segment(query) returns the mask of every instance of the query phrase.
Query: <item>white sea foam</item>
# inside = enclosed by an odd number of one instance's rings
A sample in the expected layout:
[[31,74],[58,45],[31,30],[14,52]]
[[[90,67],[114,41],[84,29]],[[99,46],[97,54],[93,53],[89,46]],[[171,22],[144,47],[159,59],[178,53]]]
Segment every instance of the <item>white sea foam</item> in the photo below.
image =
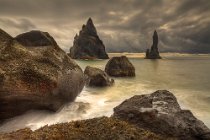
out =
[[[110,116],[113,112],[113,108],[118,105],[124,100],[133,96],[133,95],[148,94],[160,89],[165,89],[170,91],[175,94],[181,107],[185,109],[190,109],[196,117],[202,120],[210,128],[210,85],[209,87],[210,80],[210,76],[209,72],[210,68],[210,55],[187,55],[181,56],[178,54],[169,55],[162,60],[153,61],[140,58],[130,58],[136,69],[136,78],[114,78],[115,82],[114,86],[105,88],[85,88],[80,95],[79,95],[74,103],[67,104],[63,109],[55,113],[51,113],[44,111],[31,111],[21,116],[12,119],[0,127],[0,132],[7,132],[25,127],[29,127],[34,130],[47,124],[53,124],[61,122],[68,122],[74,120],[78,120],[102,116]],[[97,67],[103,69],[107,61],[108,60],[94,60],[90,61],[82,60],[76,62],[84,69],[88,65]],[[139,55],[143,57],[143,54]]]

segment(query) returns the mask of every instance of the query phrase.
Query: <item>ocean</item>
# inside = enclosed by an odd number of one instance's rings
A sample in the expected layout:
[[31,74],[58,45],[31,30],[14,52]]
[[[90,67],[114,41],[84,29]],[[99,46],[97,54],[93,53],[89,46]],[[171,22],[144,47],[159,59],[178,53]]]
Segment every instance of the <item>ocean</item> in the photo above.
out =
[[[102,116],[111,116],[113,112],[113,108],[118,105],[123,101],[135,95],[148,94],[158,90],[166,89],[173,93],[176,97],[182,109],[189,109],[197,118],[201,120],[210,128],[210,54],[189,54],[167,53],[161,54],[164,59],[158,60],[147,60],[143,58],[145,54],[131,53],[114,53],[109,55],[110,57],[115,56],[126,55],[133,64],[136,71],[136,77],[132,78],[114,78],[115,83],[112,87],[96,88],[85,87],[75,101],[66,105],[60,110],[55,113],[44,111],[30,111],[22,115],[9,120],[0,126],[0,132],[9,132],[23,128],[28,127],[34,130],[48,124],[48,125],[58,123],[67,122],[75,120],[87,119]],[[103,71],[108,60],[75,60],[81,67],[84,70],[86,66],[91,66],[103,69]]]

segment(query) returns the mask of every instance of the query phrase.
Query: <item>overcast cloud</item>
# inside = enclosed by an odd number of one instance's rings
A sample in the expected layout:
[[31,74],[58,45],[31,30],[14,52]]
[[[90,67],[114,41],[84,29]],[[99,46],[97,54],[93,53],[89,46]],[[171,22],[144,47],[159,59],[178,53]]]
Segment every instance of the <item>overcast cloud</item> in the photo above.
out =
[[200,53],[210,53],[210,0],[0,0],[0,28],[12,35],[15,36],[23,32],[26,32],[30,30],[40,30],[49,32],[56,40],[61,47],[67,52],[72,45],[75,34],[78,33],[82,26],[86,22],[89,17],[92,17],[100,37],[103,41],[108,52],[140,52],[145,51],[146,48],[151,46],[152,42],[152,35],[155,29],[158,31],[160,41],[159,46],[161,52],[177,52]]

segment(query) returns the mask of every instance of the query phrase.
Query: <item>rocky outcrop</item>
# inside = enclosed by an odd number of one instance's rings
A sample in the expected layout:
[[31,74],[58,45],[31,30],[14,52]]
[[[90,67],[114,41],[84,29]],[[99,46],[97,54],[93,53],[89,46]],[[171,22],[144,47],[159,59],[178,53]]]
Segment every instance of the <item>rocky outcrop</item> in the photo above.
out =
[[53,38],[48,32],[44,32],[36,30],[34,30],[24,33],[21,34],[15,37],[15,38],[21,45],[30,47],[45,46],[58,46],[56,42]]
[[160,90],[151,94],[145,95],[137,95],[125,101],[118,106],[114,108],[114,114],[110,117],[103,117],[77,121],[66,123],[57,124],[49,126],[45,126],[37,130],[33,131],[27,128],[10,133],[0,134],[0,139],[32,139],[36,140],[41,139],[85,139],[89,140],[96,139],[109,139],[120,140],[124,139],[141,140],[149,140],[147,139],[156,140],[209,140],[210,136],[210,130],[200,121],[194,117],[192,113],[188,110],[182,110],[179,105],[176,98],[173,94],[168,91],[164,90]]
[[12,36],[11,36],[7,33],[1,29],[0,30],[0,50],[2,50],[6,47],[9,46],[12,41],[13,37],[12,39]]
[[102,41],[97,34],[96,28],[95,27],[91,18],[89,18],[87,22],[87,24],[82,26],[82,30],[79,33],[79,35],[76,35],[74,38],[73,47],[70,48],[70,54],[69,54],[71,58],[76,59],[107,59],[109,58],[105,50],[105,47]]
[[108,75],[116,77],[126,77],[126,76],[130,77],[134,77],[135,75],[135,69],[133,65],[128,59],[126,56],[123,56],[119,57],[114,57],[109,60],[105,67],[105,71]]
[[107,72],[105,72],[100,69],[88,66],[85,69],[84,73],[86,78],[85,77],[86,81],[86,85],[88,86],[99,87],[109,86],[113,85],[114,81],[114,80],[109,77],[106,73]]
[[100,117],[101,118],[97,118],[86,120],[77,121],[66,123],[57,124],[49,126],[45,126],[37,130],[33,131],[29,129],[28,128],[5,134],[0,134],[0,139],[7,140],[15,140],[19,139],[24,140],[74,140],[169,140],[169,138],[164,137],[160,135],[155,134],[147,130],[141,129],[134,126],[126,122],[115,119],[114,118]]
[[190,110],[182,110],[179,105],[176,98],[173,94],[168,91],[164,90],[160,90],[148,95],[137,95],[125,101],[118,106],[114,108],[114,113],[113,117],[129,122],[138,126],[138,127],[150,130],[156,133],[174,137],[185,140],[197,140],[195,139],[210,140],[210,131],[204,124],[204,123],[194,117]]
[[158,43],[158,35],[155,29],[153,36],[153,43],[151,47],[151,51],[150,49],[147,49],[146,53],[146,57],[144,58],[149,59],[161,59],[160,54],[159,56]]
[[73,101],[79,93],[80,93],[84,86],[84,78],[83,73],[80,67],[62,50],[59,47],[52,37],[48,33],[39,31],[34,31],[23,34],[13,38],[5,32],[1,31],[0,34],[0,120],[10,118],[23,113],[28,110],[33,109],[45,109],[55,111],[59,108],[66,102]]

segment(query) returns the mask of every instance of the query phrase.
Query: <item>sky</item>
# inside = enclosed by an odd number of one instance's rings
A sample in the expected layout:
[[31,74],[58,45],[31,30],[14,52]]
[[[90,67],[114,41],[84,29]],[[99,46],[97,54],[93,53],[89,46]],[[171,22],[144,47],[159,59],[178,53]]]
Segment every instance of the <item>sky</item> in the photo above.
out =
[[157,30],[159,37],[159,48],[161,52],[171,52],[194,53],[210,53],[210,0],[0,0],[0,28],[15,37],[19,34],[32,30],[39,30],[49,32],[55,39],[61,48],[68,52],[73,43],[74,35],[79,32],[83,24],[85,24],[89,17],[91,17],[96,27],[99,36],[104,43],[107,51],[110,52],[144,52],[146,48],[150,48],[152,43],[152,37],[154,30]]

